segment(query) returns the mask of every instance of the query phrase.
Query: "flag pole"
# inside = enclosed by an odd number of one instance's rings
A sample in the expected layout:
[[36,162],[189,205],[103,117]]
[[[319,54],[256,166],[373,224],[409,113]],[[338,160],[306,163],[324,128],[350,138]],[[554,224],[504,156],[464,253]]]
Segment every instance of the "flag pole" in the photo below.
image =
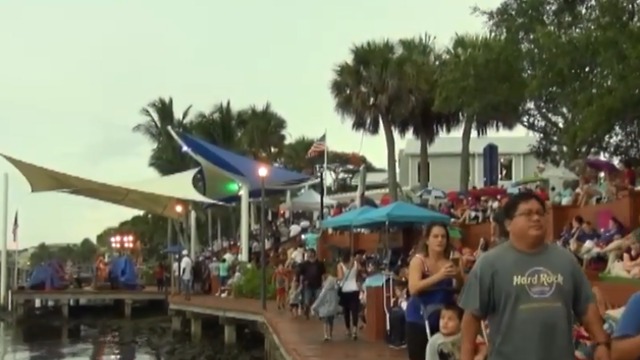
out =
[[320,178],[321,193],[320,200],[320,221],[324,220],[324,198],[326,195],[326,175],[327,169],[328,157],[327,136],[326,138],[327,132],[325,128],[325,139],[323,166],[321,171]]
[[327,139],[327,131],[325,128],[325,146],[324,151],[323,172],[323,184],[322,182],[323,190],[323,196],[327,194],[326,187],[327,189],[326,182],[326,178],[325,178],[327,170],[328,160],[328,155],[329,149],[327,145],[328,144]]
[[1,265],[0,270],[0,307],[6,308],[7,304],[7,294],[8,286],[7,282],[8,278],[7,248],[8,236],[8,215],[9,177],[8,173],[4,173],[4,181],[3,217],[2,221],[3,229],[2,240],[0,249],[1,253],[0,258]]
[[19,224],[18,213],[17,209],[14,216],[14,222],[12,230],[14,251],[14,261],[13,288],[16,289],[18,288],[19,272],[18,263],[19,265],[18,258],[19,253],[18,238]]

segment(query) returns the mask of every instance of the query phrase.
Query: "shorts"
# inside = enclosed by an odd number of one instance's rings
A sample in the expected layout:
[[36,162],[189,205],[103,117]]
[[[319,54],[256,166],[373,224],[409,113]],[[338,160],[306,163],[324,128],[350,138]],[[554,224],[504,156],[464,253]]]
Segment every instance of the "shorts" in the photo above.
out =
[[276,296],[279,298],[285,298],[287,294],[286,293],[286,288],[282,287],[280,288],[276,288]]
[[226,287],[228,282],[229,278],[228,276],[219,276],[220,286],[221,287]]

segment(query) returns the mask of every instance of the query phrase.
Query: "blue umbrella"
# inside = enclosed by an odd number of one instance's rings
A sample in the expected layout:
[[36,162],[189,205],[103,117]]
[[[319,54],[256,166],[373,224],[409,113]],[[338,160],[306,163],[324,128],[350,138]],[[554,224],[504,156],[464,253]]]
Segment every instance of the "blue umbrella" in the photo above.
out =
[[421,198],[445,199],[447,198],[447,192],[444,191],[436,188],[430,187],[426,187],[419,191],[416,195]]
[[340,215],[326,219],[321,222],[321,227],[326,229],[327,228],[351,228],[355,220],[361,216],[376,209],[368,206],[364,206],[354,210],[348,211]]
[[354,222],[354,227],[369,227],[389,224],[392,225],[427,224],[433,222],[442,222],[449,223],[451,219],[447,216],[441,213],[423,208],[415,205],[404,202],[396,202],[387,206],[368,212],[357,218]]

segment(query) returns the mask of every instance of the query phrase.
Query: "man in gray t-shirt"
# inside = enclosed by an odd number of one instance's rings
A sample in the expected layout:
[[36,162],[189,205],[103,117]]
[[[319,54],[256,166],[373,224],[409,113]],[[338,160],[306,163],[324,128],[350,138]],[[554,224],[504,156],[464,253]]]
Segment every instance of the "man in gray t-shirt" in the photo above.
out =
[[[585,327],[589,329],[602,328],[602,318],[598,319],[589,282],[574,257],[566,250],[554,244],[545,244],[544,209],[540,200],[534,194],[520,193],[511,200],[516,202],[505,205],[505,217],[509,228],[510,240],[497,246],[479,258],[467,279],[460,297],[460,305],[465,311],[462,327],[463,341],[462,360],[469,360],[470,349],[465,355],[465,349],[473,346],[478,323],[482,319],[487,319],[489,326],[489,360],[570,360],[574,358],[574,348],[572,336],[572,329],[576,319],[586,321]],[[608,359],[608,346],[605,333],[595,330],[597,334],[591,334],[597,343],[604,343],[597,359]]]

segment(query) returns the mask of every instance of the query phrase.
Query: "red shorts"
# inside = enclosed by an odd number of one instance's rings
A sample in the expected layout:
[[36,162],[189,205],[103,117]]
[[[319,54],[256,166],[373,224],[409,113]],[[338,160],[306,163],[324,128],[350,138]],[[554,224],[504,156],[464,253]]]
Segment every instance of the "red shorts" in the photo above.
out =
[[286,290],[283,286],[283,288],[277,288],[276,291],[276,296],[279,297],[285,297],[286,295]]

